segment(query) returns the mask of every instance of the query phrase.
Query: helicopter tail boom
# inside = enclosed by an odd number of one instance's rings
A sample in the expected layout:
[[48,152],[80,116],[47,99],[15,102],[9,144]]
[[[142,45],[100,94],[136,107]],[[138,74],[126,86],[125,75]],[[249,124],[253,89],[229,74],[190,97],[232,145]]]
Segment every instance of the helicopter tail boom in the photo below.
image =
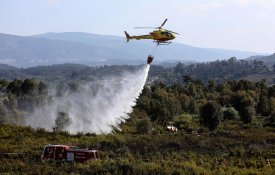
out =
[[146,35],[132,36],[130,36],[125,30],[124,32],[126,36],[127,42],[129,42],[129,40],[134,39],[138,40],[145,39],[154,39],[154,36],[150,35],[152,34]]
[[126,36],[127,42],[130,42],[128,41],[134,37],[131,37],[125,30],[124,32]]

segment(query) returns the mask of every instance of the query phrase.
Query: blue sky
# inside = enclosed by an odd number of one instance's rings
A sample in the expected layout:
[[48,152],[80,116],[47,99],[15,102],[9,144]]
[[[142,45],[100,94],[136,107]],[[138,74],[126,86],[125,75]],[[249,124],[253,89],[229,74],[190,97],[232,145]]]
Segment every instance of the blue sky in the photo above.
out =
[[262,52],[271,53],[275,52],[275,0],[171,0],[0,0],[0,33],[14,34],[19,35],[29,35],[50,32],[85,32],[108,35],[116,35],[123,36],[123,31],[126,30],[131,34],[138,34],[149,33],[148,29],[136,30],[132,27],[139,26],[157,26],[161,24],[165,18],[169,18],[165,27],[181,34],[175,40],[188,45],[210,48],[219,48]]

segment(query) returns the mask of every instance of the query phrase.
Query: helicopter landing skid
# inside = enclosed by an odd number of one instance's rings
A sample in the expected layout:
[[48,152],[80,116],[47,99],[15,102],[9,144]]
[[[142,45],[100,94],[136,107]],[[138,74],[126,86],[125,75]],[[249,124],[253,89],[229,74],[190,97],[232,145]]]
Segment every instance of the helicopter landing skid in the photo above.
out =
[[162,42],[154,41],[158,44],[156,45],[168,45],[172,43],[173,42]]

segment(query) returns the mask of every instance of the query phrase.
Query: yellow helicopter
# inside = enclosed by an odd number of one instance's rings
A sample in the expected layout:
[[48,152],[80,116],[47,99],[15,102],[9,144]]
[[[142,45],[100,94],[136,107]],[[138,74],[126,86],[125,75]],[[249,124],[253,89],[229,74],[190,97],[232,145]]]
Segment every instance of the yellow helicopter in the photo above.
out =
[[143,39],[150,39],[157,43],[157,45],[167,45],[171,43],[170,39],[171,40],[175,39],[177,37],[173,34],[179,35],[178,33],[165,29],[162,28],[165,24],[167,21],[167,19],[165,19],[165,20],[160,27],[135,27],[136,29],[145,28],[150,28],[159,29],[157,30],[153,30],[155,31],[151,32],[147,35],[131,36],[125,31],[124,32],[126,36],[127,42],[129,42],[129,40],[134,39],[138,40]]

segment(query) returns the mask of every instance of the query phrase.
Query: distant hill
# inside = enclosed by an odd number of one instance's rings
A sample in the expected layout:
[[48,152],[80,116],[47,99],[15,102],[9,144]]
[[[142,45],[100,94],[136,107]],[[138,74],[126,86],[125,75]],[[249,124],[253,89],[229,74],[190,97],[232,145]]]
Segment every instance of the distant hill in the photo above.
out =
[[125,64],[129,65],[134,64],[140,64],[145,62],[148,55],[155,53],[155,63],[160,62],[175,62],[189,60],[193,60],[197,62],[209,61],[219,59],[227,59],[233,56],[240,58],[246,58],[252,55],[257,55],[261,53],[248,52],[219,49],[198,48],[178,43],[173,43],[167,46],[160,46],[156,48],[155,42],[147,41],[132,41],[127,43],[123,37],[116,36],[89,34],[91,33],[69,32],[64,33],[49,33],[31,36],[20,36],[4,34],[0,34],[0,63],[8,64],[19,67],[31,67],[39,65],[45,65],[69,63],[73,63],[91,65],[102,65]]
[[267,56],[259,56],[261,55],[257,56],[252,56],[246,59],[250,60],[256,60],[263,61],[268,67],[272,68],[273,66],[274,63],[275,65],[275,52],[274,54]]

